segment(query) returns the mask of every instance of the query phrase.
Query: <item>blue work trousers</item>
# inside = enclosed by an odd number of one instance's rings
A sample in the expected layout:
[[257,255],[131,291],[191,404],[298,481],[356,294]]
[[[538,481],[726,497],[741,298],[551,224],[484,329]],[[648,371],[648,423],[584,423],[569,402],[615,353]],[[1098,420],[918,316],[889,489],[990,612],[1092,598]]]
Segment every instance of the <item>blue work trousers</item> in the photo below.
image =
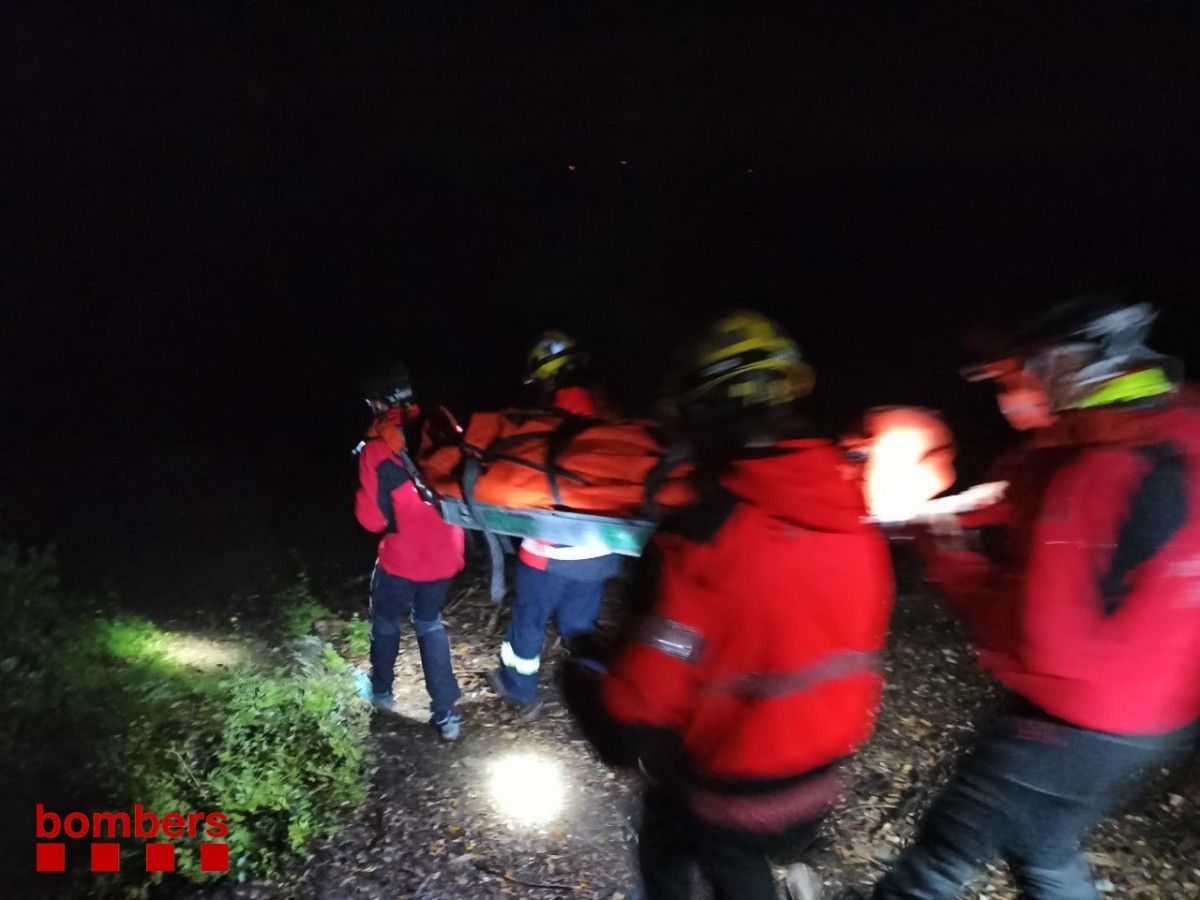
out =
[[461,692],[453,671],[448,637],[441,618],[441,611],[446,599],[452,579],[424,582],[414,581],[387,573],[377,564],[372,577],[370,593],[371,609],[371,641],[372,689],[377,694],[390,694],[393,686],[395,663],[399,650],[401,619],[410,618],[417,640],[426,688],[431,700],[431,710],[436,718],[440,719],[453,710]]
[[1122,736],[1075,728],[1063,723],[1005,715],[987,730],[928,813],[916,842],[876,887],[875,900],[946,900],[955,899],[986,862],[999,858],[1008,860],[1021,896],[1030,900],[1096,900],[1098,894],[1080,844],[1098,820],[1117,809],[1163,766],[1175,762],[1192,746],[1196,732],[1190,729],[1154,736]]
[[601,607],[605,588],[605,580],[578,580],[559,574],[537,569],[522,562],[517,563],[512,617],[502,648],[502,678],[506,692],[517,703],[528,704],[536,701],[538,690],[538,673],[547,624],[553,616],[560,637],[565,640],[592,630]]

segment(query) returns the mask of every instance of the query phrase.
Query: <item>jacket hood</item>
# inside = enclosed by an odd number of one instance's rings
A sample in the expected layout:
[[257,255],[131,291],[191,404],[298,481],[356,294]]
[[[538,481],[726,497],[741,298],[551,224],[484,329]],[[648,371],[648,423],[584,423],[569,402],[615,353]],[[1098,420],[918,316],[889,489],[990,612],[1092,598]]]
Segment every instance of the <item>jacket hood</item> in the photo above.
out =
[[868,514],[862,492],[859,469],[847,461],[835,445],[825,440],[807,439],[781,442],[773,447],[752,451],[736,461],[720,480],[722,485],[740,499],[774,518],[811,530],[850,533],[860,531]]

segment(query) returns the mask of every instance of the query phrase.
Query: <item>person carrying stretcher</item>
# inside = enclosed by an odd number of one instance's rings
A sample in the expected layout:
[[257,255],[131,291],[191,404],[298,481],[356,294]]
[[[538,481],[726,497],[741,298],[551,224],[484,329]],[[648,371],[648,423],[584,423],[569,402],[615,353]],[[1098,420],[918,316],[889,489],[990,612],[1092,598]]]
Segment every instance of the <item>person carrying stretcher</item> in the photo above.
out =
[[837,765],[870,735],[882,690],[881,659],[893,595],[889,549],[878,527],[869,523],[861,486],[836,444],[811,434],[793,402],[811,392],[813,373],[796,346],[772,321],[754,313],[735,313],[719,320],[696,350],[676,405],[681,430],[697,452],[699,501],[663,521],[641,563],[650,588],[646,614],[633,623],[606,675],[593,678],[599,662],[575,658],[564,670],[564,691],[583,729],[609,763],[636,767],[647,777],[638,850],[645,900],[684,900],[692,896],[692,870],[697,867],[718,900],[775,900],[777,893],[767,854],[778,849],[799,849],[815,837],[821,821],[840,794]]
[[[1157,313],[1151,305],[1114,296],[1078,298],[1050,311],[967,376],[995,383],[1002,413],[1028,440],[1004,467],[1011,482],[1004,504],[972,523],[940,519],[921,538],[929,577],[971,626],[981,665],[1003,686],[1002,703],[921,824],[919,836],[875,888],[876,900],[947,900],[958,897],[983,865],[1000,856],[1009,863],[1021,897],[1031,900],[1094,900],[1099,895],[1081,843],[1096,823],[1140,791],[1151,777],[1194,748],[1200,716],[1200,557],[1200,406],[1177,361],[1143,344]],[[986,555],[969,548],[962,527],[998,525]]]
[[[522,541],[516,571],[512,618],[500,650],[501,666],[488,674],[488,683],[505,702],[517,708],[521,718],[533,718],[539,710],[538,679],[546,627],[552,616],[563,644],[592,630],[602,604],[606,582],[618,572],[621,561],[604,546],[560,546],[529,538]],[[588,367],[587,356],[567,334],[547,330],[531,350],[527,360],[525,384],[535,390],[539,405],[589,419],[596,415],[596,403],[593,393],[585,384]]]
[[415,632],[432,713],[431,721],[444,741],[457,740],[462,722],[455,708],[461,693],[453,670],[448,637],[440,615],[452,581],[464,566],[464,535],[460,528],[447,524],[433,507],[421,500],[406,463],[407,444],[405,430],[415,430],[420,418],[407,368],[398,365],[385,370],[366,384],[366,401],[375,418],[359,454],[359,485],[355,502],[356,518],[367,531],[382,533],[370,588],[372,702],[377,709],[390,712],[394,707],[393,686],[395,663],[399,650],[401,620],[408,617]]

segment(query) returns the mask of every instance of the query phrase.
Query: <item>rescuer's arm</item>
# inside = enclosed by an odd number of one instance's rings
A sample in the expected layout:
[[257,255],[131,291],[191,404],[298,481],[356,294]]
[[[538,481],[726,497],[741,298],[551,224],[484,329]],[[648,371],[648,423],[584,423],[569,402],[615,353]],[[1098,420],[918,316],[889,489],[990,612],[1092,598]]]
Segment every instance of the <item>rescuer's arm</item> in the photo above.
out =
[[1128,510],[1118,531],[1114,549],[1098,585],[1105,615],[1110,616],[1120,611],[1136,593],[1136,585],[1131,577],[1136,569],[1153,559],[1184,525],[1188,516],[1184,460],[1180,454],[1167,444],[1137,450],[1138,463],[1134,477],[1136,484],[1128,504]]
[[916,544],[924,560],[926,578],[938,587],[959,614],[970,617],[971,608],[983,599],[984,588],[991,574],[992,566],[989,560],[981,553],[968,549],[966,534],[956,516],[944,516],[926,521],[916,532]]
[[404,483],[408,477],[401,464],[381,441],[370,441],[359,456],[359,487],[356,493],[355,510],[358,521],[366,530],[378,533],[396,530],[395,512],[391,496],[392,491]]
[[[1186,462],[1177,450],[1167,444],[1121,451],[1098,449],[1082,454],[1061,482],[1054,483],[1050,499],[1055,509],[1065,511],[1066,534],[1058,532],[1058,518],[1044,517],[1040,539],[1034,549],[1025,585],[1027,606],[1033,610],[1054,609],[1053,617],[1047,614],[1033,619],[1034,638],[1048,641],[1061,632],[1087,633],[1091,639],[1086,645],[1094,653],[1102,641],[1114,657],[1151,658],[1173,638],[1168,624],[1189,592],[1186,578],[1179,575],[1180,566],[1155,566],[1155,562],[1187,522]],[[1077,602],[1052,604],[1052,598],[1075,597]]]
[[679,775],[681,736],[692,717],[699,683],[697,668],[705,653],[711,626],[700,586],[685,572],[669,563],[663,566],[656,605],[634,634],[633,640],[614,662],[602,684],[602,701],[627,746],[650,778],[664,779]]

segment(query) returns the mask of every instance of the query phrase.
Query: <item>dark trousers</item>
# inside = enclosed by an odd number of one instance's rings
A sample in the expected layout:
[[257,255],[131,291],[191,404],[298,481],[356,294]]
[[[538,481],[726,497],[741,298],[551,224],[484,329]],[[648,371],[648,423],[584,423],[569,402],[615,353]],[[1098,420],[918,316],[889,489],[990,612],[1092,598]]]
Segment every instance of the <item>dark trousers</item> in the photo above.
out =
[[538,669],[548,621],[554,617],[559,635],[565,640],[593,629],[603,601],[605,581],[574,579],[560,574],[539,570],[520,561],[516,568],[515,589],[511,622],[506,633],[505,642],[517,659],[510,658],[501,669],[501,677],[510,696],[522,703],[532,703],[537,697]]
[[1022,897],[1032,900],[1096,900],[1092,872],[1081,851],[1081,842],[1097,821],[1123,804],[1148,777],[1186,752],[1194,737],[1190,729],[1160,736],[1126,737],[1079,729],[1044,719],[1004,716],[989,728],[930,810],[915,843],[875,889],[876,900],[937,900],[955,897],[985,863],[1001,856],[1009,862]]
[[372,689],[377,694],[391,694],[393,686],[395,663],[399,650],[401,620],[407,618],[411,620],[418,643],[426,688],[431,700],[431,710],[438,719],[452,711],[461,694],[452,666],[448,637],[441,618],[441,612],[451,584],[451,579],[428,582],[419,582],[388,574],[377,564],[372,576],[370,593],[371,611],[371,639]]
[[820,827],[818,821],[795,827],[786,836],[758,836],[725,830],[696,819],[678,797],[660,789],[651,788],[646,792],[641,826],[639,830],[638,855],[645,900],[690,900],[694,895],[692,889],[692,874],[696,869],[711,888],[714,900],[777,900],[778,895],[767,853],[777,849],[801,849],[811,842]]

